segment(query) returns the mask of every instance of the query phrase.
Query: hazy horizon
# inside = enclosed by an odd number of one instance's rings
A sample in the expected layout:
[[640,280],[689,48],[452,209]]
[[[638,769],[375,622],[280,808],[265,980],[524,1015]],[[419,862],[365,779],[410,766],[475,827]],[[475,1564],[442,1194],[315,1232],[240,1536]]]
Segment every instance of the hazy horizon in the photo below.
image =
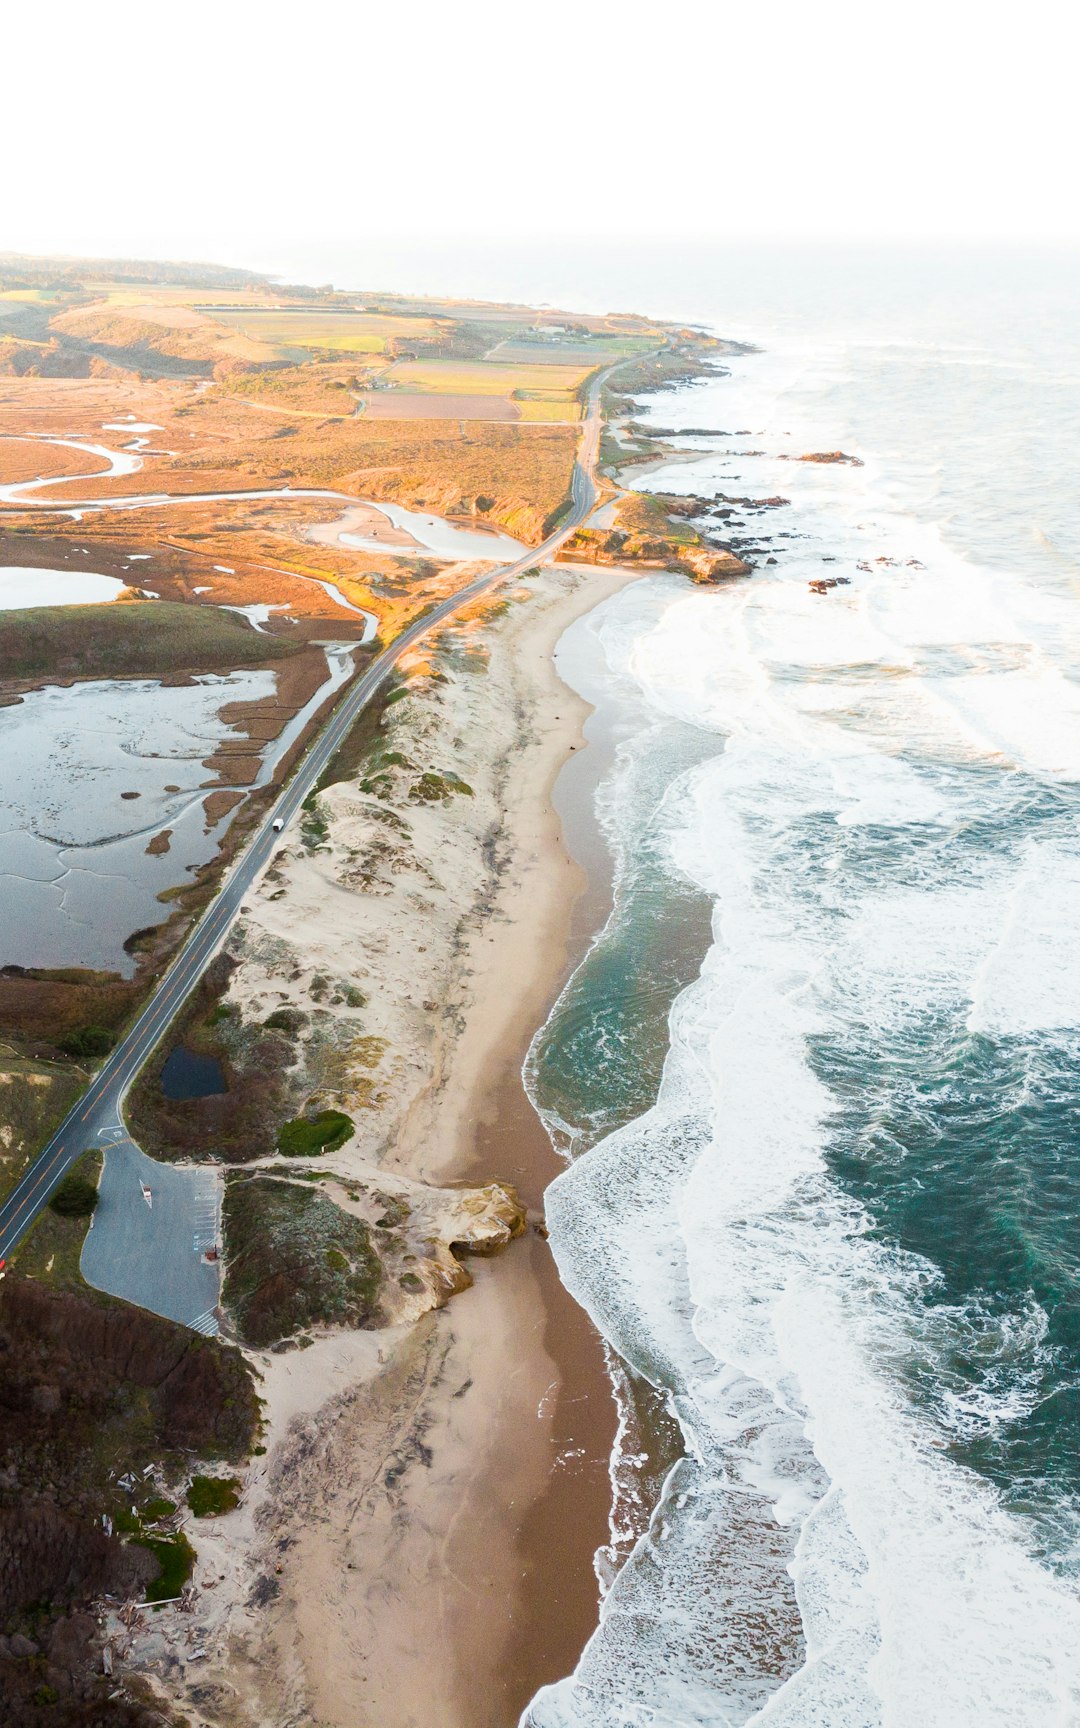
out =
[[[22,142],[35,171],[8,184],[0,246],[25,252],[219,259],[263,265],[306,248],[382,246],[407,239],[575,244],[766,243],[1080,243],[1080,218],[1069,182],[1077,144],[1071,56],[1062,50],[1060,11],[1035,0],[1021,32],[968,5],[944,9],[919,0],[899,18],[838,0],[808,11],[787,0],[764,15],[692,5],[668,23],[638,2],[611,14],[555,0],[538,23],[481,0],[415,18],[406,41],[393,16],[333,12],[314,46],[282,6],[260,9],[258,20],[192,0],[183,27],[124,0],[102,15],[64,0],[52,14],[47,75],[8,82],[9,131]],[[6,27],[10,66],[37,63],[39,26],[22,11]],[[89,195],[76,184],[72,161],[96,150],[106,163]]]

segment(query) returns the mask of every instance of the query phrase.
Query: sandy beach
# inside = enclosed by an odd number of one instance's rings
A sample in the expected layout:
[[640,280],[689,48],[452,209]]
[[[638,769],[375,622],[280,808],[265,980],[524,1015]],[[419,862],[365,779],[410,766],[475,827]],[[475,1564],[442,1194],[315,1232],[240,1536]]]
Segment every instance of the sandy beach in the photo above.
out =
[[[318,1721],[325,1728],[510,1728],[536,1687],[569,1671],[596,1621],[598,1591],[591,1556],[608,1535],[608,1456],[616,1422],[598,1336],[559,1283],[544,1237],[533,1230],[498,1258],[468,1261],[475,1282],[441,1310],[383,1331],[318,1335],[306,1350],[253,1355],[266,1405],[265,1455],[254,1460],[238,1511],[192,1531],[199,1553],[192,1613],[165,1610],[131,1638],[127,1659],[181,1700],[193,1722],[249,1728]],[[485,669],[442,679],[436,723],[458,747],[455,759],[474,787],[449,813],[415,812],[408,869],[390,868],[384,895],[328,896],[326,859],[290,852],[256,896],[237,940],[232,996],[251,1015],[307,986],[267,958],[290,932],[312,968],[349,954],[396,1056],[380,1070],[380,1107],[360,1119],[356,1142],[326,1161],[346,1179],[381,1171],[414,1189],[510,1180],[535,1210],[558,1163],[519,1080],[524,1053],[572,963],[571,917],[586,880],[567,854],[550,793],[562,763],[580,745],[587,707],[557,679],[552,650],[569,623],[633,577],[630,571],[560,568],[544,571],[501,614],[457,625],[433,651],[440,667],[482,650]],[[354,859],[366,813],[350,781],[324,794],[332,840]],[[420,871],[426,891],[419,897],[409,871]]]

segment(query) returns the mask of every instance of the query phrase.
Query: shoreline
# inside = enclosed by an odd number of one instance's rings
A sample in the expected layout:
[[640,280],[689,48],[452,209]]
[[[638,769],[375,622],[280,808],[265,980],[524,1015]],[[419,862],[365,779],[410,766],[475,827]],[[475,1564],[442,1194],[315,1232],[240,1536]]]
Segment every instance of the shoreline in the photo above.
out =
[[[610,1536],[610,1455],[618,1421],[602,1339],[562,1286],[535,1207],[561,1164],[523,1089],[524,1055],[591,935],[596,882],[569,854],[553,789],[590,712],[556,676],[552,654],[567,626],[648,570],[534,567],[525,544],[548,543],[553,499],[581,514],[593,503],[602,389],[614,367],[668,350],[697,357],[704,341],[678,327],[616,316],[569,327],[587,419],[494,433],[363,432],[328,389],[348,383],[323,364],[301,379],[293,427],[264,431],[241,397],[172,365],[152,388],[51,384],[4,392],[15,421],[31,406],[61,413],[69,445],[110,431],[155,432],[176,451],[128,441],[104,472],[15,480],[12,539],[42,541],[57,514],[70,519],[64,544],[86,559],[105,547],[130,570],[154,542],[164,597],[258,613],[294,611],[310,643],[340,624],[333,606],[399,623],[456,595],[474,558],[492,564],[509,530],[524,535],[509,592],[464,605],[394,665],[394,680],[310,792],[262,876],[251,876],[213,976],[190,1009],[192,1035],[222,1055],[224,1086],[184,1112],[170,1112],[146,1077],[147,1148],[173,1161],[212,1154],[226,1169],[224,1327],[253,1370],[262,1411],[235,1483],[239,1503],[204,1520],[180,1479],[190,1461],[164,1460],[159,1486],[171,1519],[193,1539],[191,1584],[156,1608],[105,1599],[108,1645],[133,1700],[179,1710],[194,1728],[512,1728],[534,1693],[573,1669],[599,1618],[595,1556]],[[395,495],[337,523],[313,571],[302,547],[326,498],[353,505],[370,489]],[[267,700],[245,712],[250,749],[280,717]],[[225,748],[217,778],[251,779],[255,764]],[[325,1135],[318,1168],[293,1161],[315,1152],[301,1117]],[[138,468],[151,493],[109,489]],[[224,523],[216,506],[225,499],[247,506]],[[172,513],[183,502],[186,532],[176,541]],[[118,397],[132,404],[129,426],[116,421]],[[322,1118],[348,1124],[326,1139]]]
[[[313,1717],[323,1727],[513,1728],[536,1689],[571,1672],[597,1621],[600,1599],[593,1554],[608,1541],[616,1412],[601,1339],[561,1283],[547,1244],[533,1231],[496,1259],[469,1259],[474,1286],[410,1324],[369,1332],[319,1334],[305,1351],[249,1352],[266,1399],[267,1453],[253,1462],[238,1511],[192,1531],[199,1554],[192,1615],[163,1614],[133,1634],[124,1658],[205,1728],[274,1728]],[[434,718],[462,744],[461,763],[471,772],[468,726],[479,743],[475,767],[495,783],[442,818],[441,889],[409,933],[418,961],[401,949],[402,928],[384,899],[392,950],[371,920],[378,903],[363,895],[357,927],[319,886],[320,855],[291,855],[288,898],[263,888],[253,895],[251,931],[286,928],[307,949],[318,931],[363,970],[356,930],[379,961],[384,995],[431,969],[430,989],[445,1009],[422,1019],[424,1041],[401,1051],[382,1128],[364,1121],[366,1142],[337,1155],[341,1168],[446,1191],[496,1179],[513,1181],[533,1209],[562,1165],[525,1093],[520,1072],[527,1048],[592,934],[576,916],[590,882],[568,854],[552,791],[564,764],[581,745],[591,706],[560,681],[553,652],[567,626],[646,571],[557,567],[522,588],[531,599],[492,619],[480,615],[465,626],[465,641],[490,650],[490,665],[441,689]],[[250,932],[239,948],[242,1014],[259,1013],[260,966]],[[348,853],[357,807],[354,783],[343,783],[330,824]],[[189,1672],[180,1632],[207,1654]],[[475,895],[478,842],[489,885]],[[438,644],[451,667],[461,636]],[[480,826],[490,806],[500,812],[495,834]],[[400,1004],[381,1005],[405,1036]],[[430,817],[414,816],[416,843]]]
[[[593,747],[583,730],[595,707],[562,681],[555,664],[555,650],[566,630],[612,595],[650,572],[614,567],[603,573],[582,566],[585,581],[522,633],[540,657],[529,665],[534,688],[533,738],[506,821],[521,868],[499,911],[509,923],[490,945],[490,968],[478,967],[477,998],[506,973],[529,980],[491,1042],[487,1016],[468,1025],[456,1052],[459,1075],[451,1084],[458,1179],[480,1181],[493,1170],[515,1183],[529,1207],[541,1207],[547,1184],[565,1168],[524,1088],[523,1067],[530,1044],[606,914],[609,880],[598,882],[569,851],[563,818],[554,800],[556,784],[574,752]],[[542,1480],[534,1471],[532,1496],[516,1533],[518,1609],[505,1648],[503,1695],[512,1712],[490,1718],[493,1724],[513,1724],[539,1687],[571,1673],[598,1619],[600,1594],[593,1556],[610,1536],[611,1486],[609,1471],[618,1418],[601,1336],[562,1283],[552,1254],[538,1242],[531,1244],[529,1283],[544,1320],[537,1343],[555,1371],[542,1399],[548,1424],[547,1465]],[[507,1421],[496,1454],[502,1472],[521,1449],[519,1424]],[[465,1719],[471,1728],[488,1719],[477,1715]],[[588,796],[599,768],[583,789]],[[479,1486],[491,1472],[477,1473]]]
[[[561,1282],[551,1251],[533,1236],[481,1270],[474,1289],[452,1303],[446,1317],[468,1359],[498,1373],[504,1353],[514,1385],[474,1411],[481,1418],[469,1440],[472,1462],[459,1481],[458,1541],[483,1590],[446,1598],[446,1658],[458,1682],[454,1708],[446,1694],[427,1703],[442,1710],[439,1728],[512,1728],[536,1690],[572,1671],[598,1620],[600,1594],[593,1556],[610,1538],[610,1458],[618,1418],[600,1334]],[[511,860],[487,929],[469,949],[471,1005],[464,1029],[452,1048],[445,1077],[416,1099],[402,1132],[398,1155],[415,1170],[435,1132],[451,1149],[424,1172],[449,1184],[502,1178],[514,1183],[529,1209],[541,1209],[546,1186],[564,1167],[525,1091],[522,1071],[528,1048],[591,939],[608,884],[597,886],[569,851],[553,792],[567,762],[588,744],[584,729],[594,707],[562,681],[555,666],[555,648],[567,629],[617,591],[651,572],[615,567],[599,572],[585,565],[569,572],[582,580],[518,630],[512,658],[531,700],[529,737],[505,791],[503,831]],[[478,1611],[482,1598],[512,1605],[493,1628]],[[495,1338],[500,1320],[516,1309],[530,1329]],[[492,1572],[492,1548],[506,1544],[502,1565]],[[482,1689],[476,1683],[488,1657],[489,1675]]]

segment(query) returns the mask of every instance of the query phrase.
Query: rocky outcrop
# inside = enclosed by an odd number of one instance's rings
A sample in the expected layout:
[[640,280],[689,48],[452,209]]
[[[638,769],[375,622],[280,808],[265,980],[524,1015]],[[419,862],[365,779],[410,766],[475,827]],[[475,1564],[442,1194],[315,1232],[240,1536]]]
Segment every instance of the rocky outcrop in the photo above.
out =
[[690,551],[683,554],[679,562],[686,566],[691,578],[696,584],[709,585],[747,576],[751,573],[753,567],[733,552],[703,549]]
[[515,1188],[508,1183],[494,1182],[481,1188],[466,1190],[454,1195],[453,1202],[444,1216],[443,1229],[448,1246],[454,1253],[485,1256],[500,1252],[527,1229],[526,1210]]
[[862,460],[839,450],[827,452],[807,453],[795,458],[784,457],[785,460],[795,460],[805,463],[828,464],[838,464],[856,466],[863,466]]
[[224,1214],[227,1275],[223,1300],[242,1340],[257,1349],[299,1342],[316,1330],[339,1326],[375,1329],[414,1320],[446,1303],[473,1282],[463,1257],[496,1255],[527,1229],[527,1212],[515,1189],[503,1181],[457,1191],[391,1178],[374,1168],[366,1180],[354,1175],[334,1181],[327,1172],[318,1192],[296,1175],[296,1167],[280,1166],[278,1174],[265,1168],[254,1174],[239,1171],[229,1177]]
[[670,541],[658,536],[632,536],[620,530],[604,531],[581,529],[568,541],[565,551],[557,554],[557,560],[570,563],[621,564],[630,567],[641,566],[690,576],[693,581],[702,584],[714,583],[750,574],[752,567],[727,548],[711,548],[697,536],[690,542],[684,539]]
[[474,1280],[462,1260],[467,1256],[495,1256],[526,1231],[528,1224],[527,1212],[514,1186],[495,1181],[480,1188],[459,1190],[429,1189],[410,1184],[412,1202],[402,1240],[407,1270],[387,1283],[395,1292],[394,1319],[415,1319],[428,1310],[444,1307],[452,1296],[469,1287]]
[[[587,527],[577,530],[559,556],[567,561],[650,567],[687,575],[697,584],[713,584],[748,575],[753,567],[724,543],[713,544],[697,525],[706,515],[719,514],[710,500],[694,495],[625,492],[618,498],[616,526],[606,529]],[[758,509],[788,502],[779,499],[744,501]]]

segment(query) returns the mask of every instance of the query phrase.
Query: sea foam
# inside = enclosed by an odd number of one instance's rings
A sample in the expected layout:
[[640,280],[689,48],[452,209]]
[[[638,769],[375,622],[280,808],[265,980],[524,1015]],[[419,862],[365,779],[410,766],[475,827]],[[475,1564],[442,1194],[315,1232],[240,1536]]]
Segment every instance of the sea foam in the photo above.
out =
[[[1034,1728],[1080,1721],[1080,1601],[1070,1570],[1041,1563],[1032,1530],[1004,1505],[995,1483],[952,1455],[959,1437],[1012,1425],[1034,1407],[1045,1362],[1046,1312],[1031,1298],[1003,1315],[945,1303],[938,1266],[879,1232],[871,1210],[837,1179],[831,1152],[905,1160],[872,1091],[882,1063],[891,1086],[916,1085],[928,1048],[963,1068],[973,1040],[1080,1028],[1080,851],[1073,784],[1080,775],[1076,690],[1067,673],[1077,627],[1066,593],[975,568],[930,527],[902,516],[876,464],[837,470],[753,459],[729,448],[648,479],[657,490],[788,491],[798,529],[774,568],[723,594],[691,593],[670,577],[610,600],[592,621],[614,675],[640,690],[642,751],[657,714],[715,733],[716,751],[690,771],[669,813],[671,866],[714,899],[713,942],[697,980],[673,1004],[664,1078],[654,1107],[587,1150],[550,1188],[547,1213],[560,1273],[617,1351],[669,1396],[687,1451],[603,1604],[600,1623],[573,1676],[539,1694],[522,1720],[536,1728],[769,1724],[771,1728],[971,1728],[997,1722]],[[776,403],[800,369],[764,359],[775,392],[757,382],[724,416],[777,443]],[[996,1371],[963,1385],[940,1366],[975,1340]],[[632,812],[620,833],[618,801],[607,797],[607,827],[617,854],[633,848]],[[806,586],[838,565],[851,581],[822,599]],[[843,1139],[848,1117],[862,1121],[861,1140]],[[671,398],[651,410],[670,424]]]

